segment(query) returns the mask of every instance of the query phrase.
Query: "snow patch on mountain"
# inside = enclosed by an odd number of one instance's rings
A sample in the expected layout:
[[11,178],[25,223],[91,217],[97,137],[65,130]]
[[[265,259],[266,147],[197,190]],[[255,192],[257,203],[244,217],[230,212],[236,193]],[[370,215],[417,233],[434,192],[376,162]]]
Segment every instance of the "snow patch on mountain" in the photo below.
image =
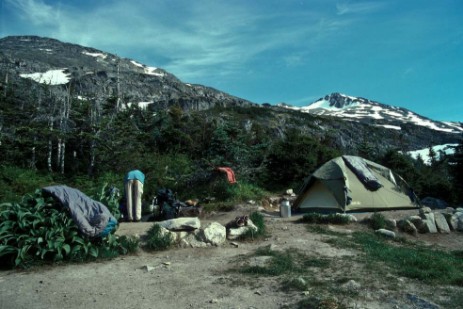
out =
[[400,126],[390,125],[375,125],[378,127],[383,127],[389,129],[397,130],[401,130],[402,128]]
[[139,63],[133,60],[129,61],[136,66],[144,69],[144,74],[156,76],[161,77],[165,76],[165,74],[163,72],[159,71],[159,69],[155,67],[149,67],[145,65]]
[[107,55],[103,53],[93,53],[85,51],[83,51],[82,54],[87,55],[93,57],[98,57],[104,59],[108,56]]
[[[431,147],[436,154],[437,159],[440,159],[442,155],[443,154],[447,155],[451,155],[455,153],[455,147],[459,145],[457,144],[445,144],[441,145],[436,145]],[[407,152],[412,158],[416,160],[419,157],[421,157],[426,165],[431,165],[431,159],[429,155],[430,148],[423,148],[425,149],[421,149]]]
[[27,78],[39,83],[43,84],[52,85],[58,85],[67,84],[70,80],[69,73],[65,73],[65,69],[59,69],[55,70],[50,70],[43,73],[37,72],[39,73],[21,74],[19,75],[23,78]]
[[[338,93],[333,93],[322,98],[307,106],[301,107],[296,107],[284,104],[280,104],[280,106],[302,112],[315,114],[323,116],[329,116],[347,119],[354,121],[364,121],[379,120],[382,122],[374,125],[380,125],[388,129],[398,130],[401,126],[396,124],[399,123],[407,124],[408,123],[429,128],[430,129],[450,133],[459,133],[463,132],[463,127],[461,124],[436,121],[418,115],[406,109],[398,107],[383,104],[363,98],[350,96]],[[383,123],[389,121],[394,122],[390,125]]]

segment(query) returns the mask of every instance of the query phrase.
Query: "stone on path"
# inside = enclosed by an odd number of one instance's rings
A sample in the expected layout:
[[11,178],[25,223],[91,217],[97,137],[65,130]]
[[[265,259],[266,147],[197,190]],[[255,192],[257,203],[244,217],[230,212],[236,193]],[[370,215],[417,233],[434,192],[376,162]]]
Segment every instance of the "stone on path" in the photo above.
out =
[[196,217],[183,217],[179,218],[171,219],[156,223],[165,228],[169,230],[179,231],[184,230],[193,230],[198,229],[201,227],[200,220]]

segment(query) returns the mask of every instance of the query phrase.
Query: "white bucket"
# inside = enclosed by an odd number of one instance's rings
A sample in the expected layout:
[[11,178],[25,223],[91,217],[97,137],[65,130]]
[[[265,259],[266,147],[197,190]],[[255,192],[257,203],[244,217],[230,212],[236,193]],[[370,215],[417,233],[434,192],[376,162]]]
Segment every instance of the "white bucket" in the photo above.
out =
[[282,200],[280,204],[280,216],[284,218],[291,217],[291,208],[290,204],[288,200]]

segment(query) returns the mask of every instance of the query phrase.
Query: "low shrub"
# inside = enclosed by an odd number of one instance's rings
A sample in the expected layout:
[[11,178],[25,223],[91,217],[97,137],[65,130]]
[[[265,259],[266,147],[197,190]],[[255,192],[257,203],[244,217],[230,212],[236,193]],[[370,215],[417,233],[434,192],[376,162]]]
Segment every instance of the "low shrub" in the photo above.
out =
[[240,237],[241,240],[250,239],[257,239],[262,238],[267,236],[267,231],[265,221],[263,216],[259,211],[258,213],[257,211],[250,214],[249,218],[257,228],[257,231],[254,230],[250,228],[247,232]]
[[306,213],[308,214],[304,214],[300,221],[305,223],[316,224],[348,224],[350,219],[346,216],[338,214],[332,214],[310,213]]
[[174,242],[174,240],[171,234],[169,233],[163,233],[162,231],[162,227],[159,225],[155,223],[147,232],[147,238],[145,247],[149,250],[165,250],[172,246]]
[[383,229],[387,227],[387,223],[386,219],[383,214],[378,213],[374,213],[370,218],[368,221],[370,227],[374,229],[374,230]]

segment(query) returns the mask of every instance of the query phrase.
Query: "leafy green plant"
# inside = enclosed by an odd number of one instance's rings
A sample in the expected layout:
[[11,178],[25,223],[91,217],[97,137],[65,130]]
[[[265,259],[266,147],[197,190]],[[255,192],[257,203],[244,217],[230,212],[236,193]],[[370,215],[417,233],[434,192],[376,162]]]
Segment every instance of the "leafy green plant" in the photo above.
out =
[[118,236],[111,234],[101,239],[90,239],[81,235],[77,226],[65,209],[51,198],[46,198],[42,195],[41,190],[36,190],[35,193],[25,195],[20,202],[3,203],[0,208],[0,263],[7,267],[26,267],[39,262],[80,261],[99,258],[108,258],[132,252],[135,248],[134,243],[124,239],[120,240]]
[[174,240],[171,234],[169,233],[163,233],[162,230],[161,226],[155,223],[151,228],[147,231],[146,248],[150,250],[165,250],[172,246],[174,242]]

